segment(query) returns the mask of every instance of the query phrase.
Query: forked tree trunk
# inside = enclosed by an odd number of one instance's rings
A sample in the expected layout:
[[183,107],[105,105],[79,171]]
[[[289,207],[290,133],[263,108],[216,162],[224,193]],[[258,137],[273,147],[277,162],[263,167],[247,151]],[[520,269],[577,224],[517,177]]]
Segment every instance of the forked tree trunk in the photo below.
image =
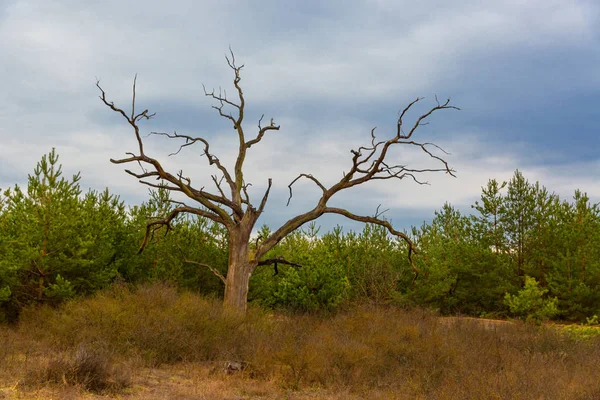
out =
[[224,301],[225,307],[234,310],[245,312],[246,310],[250,276],[257,265],[254,257],[250,257],[249,240],[250,233],[248,229],[239,228],[230,233],[228,269],[226,279]]

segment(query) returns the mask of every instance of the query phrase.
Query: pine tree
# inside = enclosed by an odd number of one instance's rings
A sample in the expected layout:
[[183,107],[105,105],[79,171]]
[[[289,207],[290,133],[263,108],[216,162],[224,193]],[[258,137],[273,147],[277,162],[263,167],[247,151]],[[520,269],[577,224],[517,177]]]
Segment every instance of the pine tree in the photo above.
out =
[[502,222],[507,242],[508,251],[511,255],[514,270],[520,281],[522,287],[525,282],[525,267],[531,256],[530,250],[527,246],[527,238],[534,225],[534,215],[535,205],[534,190],[532,186],[517,169],[508,184],[507,193],[504,199],[505,214]]
[[17,185],[5,192],[2,213],[2,242],[0,264],[0,278],[6,280],[3,276],[9,275],[10,301],[19,305],[35,302],[57,302],[80,293],[89,293],[108,284],[115,276],[116,270],[112,264],[117,242],[114,237],[119,231],[124,220],[123,205],[106,191],[101,195],[92,191],[82,200],[79,173],[68,179],[62,176],[62,165],[58,164],[59,157],[53,148],[49,154],[44,155],[28,179],[26,192]]
[[[4,192],[0,192],[0,259],[5,258],[8,254],[11,245],[7,227],[8,223],[7,204],[6,206],[8,191]],[[8,301],[9,301],[12,293],[11,288],[14,287],[15,278],[15,271],[3,266],[0,263],[0,307]],[[4,319],[3,313],[0,310],[0,322]]]
[[478,211],[479,215],[473,215],[472,220],[476,239],[483,245],[489,246],[496,252],[501,253],[507,250],[507,245],[502,222],[505,212],[504,198],[501,192],[506,186],[506,182],[499,183],[494,178],[488,181],[487,186],[482,188],[482,193],[480,199],[481,202],[476,201],[472,208]]
[[571,203],[564,201],[557,207],[556,218],[558,222],[553,234],[556,239],[554,247],[556,255],[549,259],[548,286],[552,294],[559,298],[559,307],[568,319],[577,320],[583,320],[600,312],[600,209],[598,204],[591,204],[588,195],[577,190]]
[[525,273],[530,276],[535,277],[542,287],[546,287],[546,276],[548,264],[551,260],[556,258],[557,241],[558,237],[556,233],[559,221],[556,217],[559,205],[559,200],[557,195],[549,193],[545,187],[536,182],[533,187],[534,207],[532,218],[533,225],[526,239],[526,246],[530,255],[529,265],[527,265]]
[[44,155],[36,167],[33,175],[29,175],[26,194],[18,185],[6,192],[7,210],[7,233],[12,244],[10,251],[0,260],[1,269],[18,272],[19,285],[12,291],[19,302],[42,301],[48,296],[72,294],[70,281],[62,279],[55,281],[63,270],[72,268],[78,250],[76,244],[79,240],[76,231],[78,220],[77,205],[81,191],[79,185],[80,176],[76,173],[70,181],[62,177],[62,169],[58,162],[58,157],[54,149],[48,155]]

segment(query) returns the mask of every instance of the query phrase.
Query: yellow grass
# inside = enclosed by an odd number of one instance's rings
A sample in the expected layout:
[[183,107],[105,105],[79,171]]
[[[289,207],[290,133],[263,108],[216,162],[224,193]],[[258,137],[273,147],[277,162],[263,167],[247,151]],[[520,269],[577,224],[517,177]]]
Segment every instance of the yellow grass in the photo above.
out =
[[[268,313],[254,308],[244,317],[223,312],[218,302],[160,285],[133,290],[120,286],[86,299],[70,302],[59,310],[47,309],[26,310],[18,327],[0,327],[0,399],[363,399],[600,399],[600,341],[597,337],[582,342],[560,334],[553,328],[501,323],[495,324],[466,319],[450,320],[434,316],[425,311],[366,305],[328,317]],[[228,361],[244,367],[226,374],[224,366]]]

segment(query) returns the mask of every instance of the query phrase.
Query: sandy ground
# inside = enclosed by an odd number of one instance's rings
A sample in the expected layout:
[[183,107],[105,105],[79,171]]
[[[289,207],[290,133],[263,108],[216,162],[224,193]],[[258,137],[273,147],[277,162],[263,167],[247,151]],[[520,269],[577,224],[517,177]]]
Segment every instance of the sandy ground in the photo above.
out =
[[229,375],[224,372],[221,366],[211,365],[207,363],[185,363],[157,368],[149,368],[137,369],[131,377],[131,387],[116,393],[103,395],[90,393],[82,388],[64,385],[48,385],[44,387],[29,390],[18,386],[0,388],[0,399],[5,400],[16,399],[39,400],[96,400],[107,399],[140,400],[247,400],[255,399],[272,400],[278,399],[301,400],[315,399],[348,400],[368,398],[373,399],[391,398],[389,395],[382,397],[374,393],[363,396],[346,392],[326,390],[315,388],[304,388],[298,391],[287,389],[273,382],[250,378],[243,372]]

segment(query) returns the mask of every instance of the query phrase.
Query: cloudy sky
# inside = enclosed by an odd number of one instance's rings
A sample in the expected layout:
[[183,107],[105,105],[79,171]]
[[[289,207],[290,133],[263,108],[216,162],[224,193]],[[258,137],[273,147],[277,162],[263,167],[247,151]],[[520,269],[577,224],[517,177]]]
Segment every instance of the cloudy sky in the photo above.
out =
[[[359,214],[373,215],[378,204],[390,209],[386,215],[401,229],[428,219],[447,201],[467,212],[489,178],[507,179],[519,168],[531,182],[537,180],[566,199],[579,187],[600,201],[600,136],[600,3],[592,0],[416,1],[386,0],[302,1],[94,0],[0,0],[0,189],[25,182],[40,157],[56,146],[67,175],[81,171],[84,188],[109,189],[133,205],[147,198],[147,189],[108,160],[135,150],[135,139],[125,120],[107,109],[98,98],[97,77],[111,100],[126,109],[130,105],[132,79],[138,73],[137,107],[158,113],[154,119],[142,124],[143,131],[171,131],[210,139],[216,154],[229,165],[235,157],[237,139],[230,125],[215,113],[201,86],[231,89],[232,75],[223,58],[231,45],[239,62],[244,64],[242,83],[247,103],[246,132],[253,133],[261,113],[281,124],[281,131],[272,133],[251,150],[246,166],[246,179],[253,184],[250,195],[257,199],[270,176],[275,184],[263,221],[273,227],[314,205],[319,193],[309,182],[298,185],[290,207],[285,207],[288,183],[300,173],[311,173],[331,185],[350,167],[350,149],[369,142],[372,126],[383,140],[393,135],[398,110],[417,97],[426,97],[406,120],[406,124],[435,104],[435,96],[451,99],[463,111],[441,111],[415,135],[418,140],[435,142],[452,154],[446,158],[457,173],[456,179],[443,174],[422,177],[431,184],[423,187],[408,181],[385,181],[353,189],[331,201],[331,205],[347,207]],[[212,187],[206,159],[199,157],[200,149],[187,149],[175,158],[166,156],[177,149],[176,143],[154,137],[147,139],[147,152],[175,171],[181,168],[200,186]],[[424,155],[400,149],[391,155],[396,164],[428,165]],[[337,223],[352,228],[359,226],[337,217],[320,221],[326,229]]]

